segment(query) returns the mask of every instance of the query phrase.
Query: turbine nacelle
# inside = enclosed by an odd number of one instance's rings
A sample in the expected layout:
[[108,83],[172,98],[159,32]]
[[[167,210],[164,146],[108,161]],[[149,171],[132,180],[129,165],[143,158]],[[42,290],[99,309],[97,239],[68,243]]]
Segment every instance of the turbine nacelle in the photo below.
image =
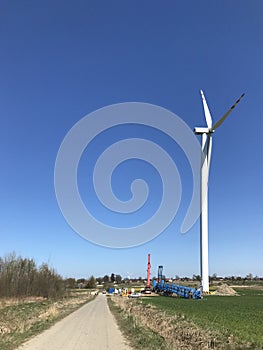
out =
[[200,135],[206,133],[204,134],[209,134],[214,132],[214,130],[208,128],[202,127],[196,127],[195,129],[194,127],[194,132],[196,135]]

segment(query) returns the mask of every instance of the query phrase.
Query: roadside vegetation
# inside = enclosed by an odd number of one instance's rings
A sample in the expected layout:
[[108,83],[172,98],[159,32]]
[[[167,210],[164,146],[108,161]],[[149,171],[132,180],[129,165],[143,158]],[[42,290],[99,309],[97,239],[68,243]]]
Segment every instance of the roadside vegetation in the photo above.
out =
[[68,293],[66,297],[55,299],[49,299],[41,297],[30,297],[23,299],[0,298],[0,350],[13,350],[28,339],[36,335],[46,329],[78,308],[88,302],[94,299],[87,290],[83,291],[72,291]]
[[[147,334],[152,332],[158,338],[163,349],[197,350],[210,349],[230,349],[222,346],[222,340],[218,334],[214,334],[211,332],[207,332],[198,327],[192,322],[185,319],[184,315],[169,315],[149,305],[144,304],[139,300],[117,297],[113,297],[112,302],[121,310],[123,319],[127,318],[132,320],[130,333],[124,328],[122,323],[119,324],[120,328],[127,337],[132,342],[137,339],[140,333],[144,334],[144,341],[139,344],[136,344],[135,348],[142,350],[151,349],[152,343],[150,337],[147,340]],[[156,349],[160,348],[156,343]]]
[[169,350],[171,349],[165,341],[163,337],[149,328],[140,325],[135,316],[130,313],[128,313],[109,297],[108,298],[108,304],[110,309],[116,320],[119,327],[131,346],[135,349],[146,350]]
[[[252,349],[263,349],[263,337],[262,333],[263,325],[263,292],[262,288],[240,288],[236,288],[239,296],[220,296],[210,295],[206,296],[201,300],[190,300],[171,297],[158,296],[156,297],[146,297],[139,300],[132,300],[120,297],[113,297],[111,303],[116,303],[115,307],[119,308],[122,318],[131,318],[131,328],[140,327],[153,332],[162,338],[162,346],[174,349]],[[136,348],[143,350],[148,347],[141,346]],[[124,334],[130,333],[124,330]],[[122,325],[120,322],[120,327],[122,330]],[[136,327],[132,326],[134,323]]]
[[[38,267],[33,259],[18,257],[14,253],[8,255],[4,258],[0,258],[0,350],[11,350],[15,349],[26,340],[35,335],[48,328],[57,321],[61,319],[95,297],[91,295],[91,290],[84,289],[70,290],[61,276],[56,273],[56,271],[45,263]],[[91,280],[93,284],[93,277]]]

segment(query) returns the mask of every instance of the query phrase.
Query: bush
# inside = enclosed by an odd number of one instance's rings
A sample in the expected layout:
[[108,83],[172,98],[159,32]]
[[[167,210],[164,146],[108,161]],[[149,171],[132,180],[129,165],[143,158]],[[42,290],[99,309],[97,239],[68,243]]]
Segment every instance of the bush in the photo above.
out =
[[63,295],[65,290],[64,286],[64,282],[61,276],[58,275],[55,270],[49,267],[48,264],[44,263],[38,268],[34,260],[20,257],[20,256],[17,257],[15,253],[12,253],[3,258],[0,258],[0,297],[14,297],[19,298],[31,296],[40,296],[50,298],[58,297]]

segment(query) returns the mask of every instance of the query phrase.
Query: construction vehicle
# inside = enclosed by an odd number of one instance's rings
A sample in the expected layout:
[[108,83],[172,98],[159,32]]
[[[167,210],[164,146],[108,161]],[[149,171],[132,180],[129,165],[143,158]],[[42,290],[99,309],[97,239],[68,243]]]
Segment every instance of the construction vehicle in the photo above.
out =
[[150,275],[151,277],[151,269],[150,258],[150,254],[148,254],[147,272],[147,280],[145,288],[142,290],[140,291],[144,294],[151,294],[152,290],[151,283]]
[[168,296],[176,295],[175,296],[184,298],[189,299],[201,299],[202,297],[202,293],[200,289],[193,288],[185,286],[175,284],[171,283],[165,283],[165,281],[162,274],[163,268],[163,266],[159,266],[158,269],[158,280],[153,282],[153,290],[157,293]]
[[151,271],[150,256],[150,254],[148,254],[148,258],[147,271],[147,281],[145,289],[145,293],[147,294],[151,294],[151,283],[150,279]]

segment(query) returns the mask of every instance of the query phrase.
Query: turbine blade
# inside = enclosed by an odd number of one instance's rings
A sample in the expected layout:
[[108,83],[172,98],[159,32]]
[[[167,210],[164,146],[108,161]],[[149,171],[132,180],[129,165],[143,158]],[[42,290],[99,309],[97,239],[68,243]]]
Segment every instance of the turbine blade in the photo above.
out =
[[208,153],[207,157],[208,157],[207,161],[208,165],[208,178],[209,180],[210,167],[211,161],[212,145],[212,138],[211,133],[208,138]]
[[209,172],[211,160],[212,144],[212,138],[211,133],[207,135],[205,133],[203,137],[202,147],[202,151],[203,153],[201,166],[203,166],[204,162],[206,162],[208,170],[208,174]]
[[208,128],[210,129],[212,126],[212,120],[210,112],[205,98],[204,94],[202,90],[200,90],[201,95],[203,104],[204,111],[207,124]]
[[202,167],[205,162],[207,163],[208,150],[209,138],[207,134],[203,134],[202,137],[202,160],[201,158],[202,162],[201,165]]
[[241,100],[244,96],[245,94],[243,93],[240,97],[235,103],[216,123],[212,126],[211,131],[213,131],[221,125],[224,121],[237,105]]

